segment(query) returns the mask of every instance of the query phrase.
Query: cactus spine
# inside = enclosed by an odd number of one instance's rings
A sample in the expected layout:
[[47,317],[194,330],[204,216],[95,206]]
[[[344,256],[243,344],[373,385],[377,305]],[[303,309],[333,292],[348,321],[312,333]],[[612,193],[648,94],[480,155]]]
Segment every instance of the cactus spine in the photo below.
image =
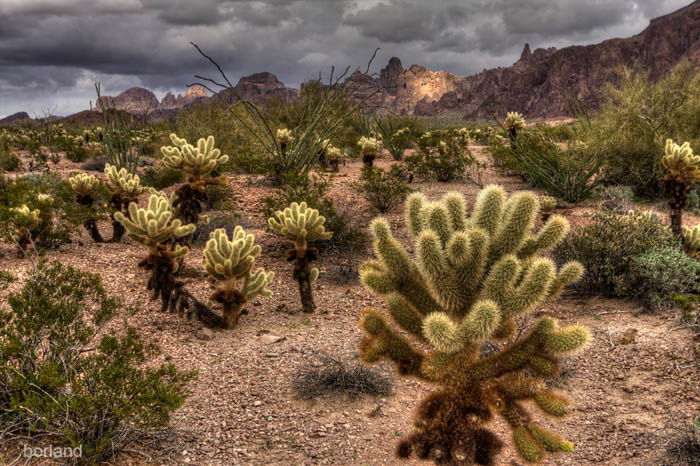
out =
[[195,146],[174,134],[169,135],[174,146],[165,146],[160,149],[164,156],[163,162],[167,167],[180,170],[186,175],[187,182],[177,189],[173,204],[178,213],[178,217],[184,222],[196,224],[202,211],[202,203],[208,199],[205,190],[208,185],[218,184],[223,186],[225,182],[222,177],[212,178],[210,176],[229,160],[229,155],[222,155],[220,150],[214,147],[215,143],[214,137],[200,138]]
[[669,195],[669,205],[672,230],[677,238],[682,239],[682,214],[688,203],[688,195],[694,183],[700,182],[700,156],[694,154],[688,142],[680,146],[670,139],[666,139],[665,154],[661,160],[662,166],[667,170],[661,182]]
[[689,256],[693,258],[700,259],[700,225],[696,225],[694,228],[683,227],[683,242],[684,248],[686,252]]
[[[267,287],[274,277],[274,273],[259,268],[253,273],[252,271],[256,256],[260,255],[261,247],[254,244],[254,235],[246,234],[242,227],[237,226],[229,240],[225,229],[218,229],[212,232],[204,250],[203,266],[209,275],[220,283],[217,289],[211,296],[209,300],[223,304],[223,315],[225,327],[231,329],[236,327],[244,304],[258,296],[270,296],[271,292]],[[240,290],[238,285],[241,280],[243,281]]]
[[[68,179],[70,185],[76,196],[75,199],[77,203],[92,210],[95,202],[94,196],[94,192],[101,182],[95,177],[84,173],[78,173]],[[83,224],[84,228],[88,231],[94,241],[98,243],[105,242],[98,228],[94,215],[90,212]]]
[[112,206],[114,211],[112,215],[113,234],[111,242],[120,242],[125,232],[125,230],[121,223],[117,221],[114,214],[117,212],[123,212],[131,202],[135,202],[140,194],[146,191],[146,187],[141,186],[139,176],[129,172],[124,168],[118,170],[116,166],[106,164],[104,171],[107,180],[106,185],[111,194],[109,202]]
[[[407,338],[395,330],[383,313],[371,308],[365,310],[360,323],[366,334],[360,346],[362,358],[369,363],[384,359],[393,361],[402,375],[415,377],[434,384],[438,389],[422,401],[414,418],[415,431],[399,443],[396,454],[404,459],[413,455],[442,464],[491,464],[501,447],[501,441],[485,427],[495,414],[502,416],[510,426],[516,448],[522,458],[530,462],[540,461],[547,452],[570,451],[573,445],[533,421],[522,403],[531,400],[548,415],[562,416],[570,410],[570,402],[548,389],[538,377],[553,377],[559,369],[559,358],[581,349],[589,339],[587,329],[577,326],[560,328],[554,318],[540,318],[527,333],[514,339],[515,319],[532,312],[537,305],[556,296],[582,274],[582,266],[574,261],[557,270],[553,262],[539,255],[558,244],[568,232],[568,222],[562,217],[554,215],[536,232],[532,231],[539,208],[538,198],[532,193],[519,193],[508,198],[502,188],[490,185],[480,193],[471,216],[466,216],[465,201],[460,193],[449,193],[440,202],[431,203],[421,194],[412,194],[406,201],[406,223],[416,251],[413,258],[394,237],[387,221],[380,217],[372,223],[376,259],[365,262],[361,268],[361,281],[368,290],[384,298],[393,323],[412,337]],[[480,354],[481,344],[489,340],[511,341],[500,350],[487,356]]]
[[268,219],[269,227],[293,243],[295,248],[287,250],[285,254],[288,261],[295,263],[293,277],[298,283],[303,312],[313,312],[316,308],[313,297],[312,286],[318,277],[319,270],[310,266],[311,262],[318,258],[318,249],[308,246],[309,242],[328,239],[332,238],[332,232],[325,231],[324,225],[326,218],[320,215],[318,210],[309,208],[305,202],[299,204],[295,202],[288,207],[275,213],[276,218],[272,217]]

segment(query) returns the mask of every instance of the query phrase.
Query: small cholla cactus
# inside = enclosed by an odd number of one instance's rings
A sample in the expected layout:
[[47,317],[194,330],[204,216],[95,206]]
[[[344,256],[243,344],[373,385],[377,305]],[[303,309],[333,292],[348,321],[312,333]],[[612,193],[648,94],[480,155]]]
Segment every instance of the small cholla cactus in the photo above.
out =
[[558,201],[555,197],[551,196],[541,196],[539,199],[540,207],[540,211],[542,215],[542,219],[546,222],[557,207]]
[[291,130],[286,128],[279,128],[276,132],[276,138],[277,142],[280,146],[282,154],[286,153],[287,148],[293,139],[293,134]]
[[[79,204],[89,209],[93,207],[95,200],[93,196],[95,191],[101,182],[94,176],[83,173],[80,173],[73,176],[68,179],[70,185],[76,196],[75,200]],[[94,241],[98,243],[105,242],[98,228],[94,215],[90,212],[87,217],[83,222],[83,226],[89,233]]]
[[700,259],[700,225],[696,225],[694,228],[683,227],[683,242],[684,248],[686,252],[689,256],[693,258]]
[[277,211],[274,217],[268,219],[268,223],[271,228],[288,240],[294,243],[294,249],[287,250],[286,255],[287,260],[295,263],[293,277],[298,283],[302,305],[304,312],[314,312],[315,306],[311,287],[318,277],[320,271],[316,268],[311,268],[310,263],[318,258],[318,249],[308,246],[309,242],[328,239],[332,238],[332,232],[325,231],[324,225],[326,218],[320,215],[318,210],[309,208],[305,202],[299,204],[295,202],[282,211]]
[[[406,221],[415,252],[415,258],[394,238],[387,220],[378,217],[372,224],[376,259],[365,262],[361,268],[361,281],[369,291],[383,298],[388,306],[387,314],[370,308],[365,310],[360,323],[366,334],[360,346],[362,358],[369,363],[384,359],[394,361],[401,375],[415,377],[438,387],[420,403],[414,419],[415,431],[399,443],[396,454],[403,459],[413,455],[442,464],[492,464],[503,443],[487,427],[494,415],[501,415],[511,428],[515,447],[522,458],[529,462],[540,462],[548,452],[572,451],[573,445],[534,421],[524,405],[530,402],[548,415],[562,417],[572,409],[569,401],[552,391],[541,379],[556,376],[560,366],[559,358],[582,349],[589,339],[588,330],[579,326],[560,328],[553,318],[541,317],[523,335],[516,335],[516,319],[533,312],[537,305],[560,294],[563,288],[580,277],[584,269],[579,263],[569,262],[558,270],[552,261],[541,254],[557,245],[568,232],[568,222],[562,216],[554,216],[537,232],[532,231],[539,208],[537,196],[527,192],[515,194],[509,198],[500,186],[489,186],[480,192],[471,216],[467,216],[465,198],[459,193],[448,193],[441,201],[432,203],[420,194],[412,194],[406,201]],[[507,343],[494,352],[485,355],[480,349],[483,343],[494,340]],[[404,331],[397,332],[386,314]]]
[[[220,302],[223,306],[223,318],[225,327],[231,329],[236,327],[244,304],[258,296],[270,296],[271,292],[267,287],[274,277],[274,273],[259,268],[253,273],[252,271],[256,256],[260,255],[261,247],[254,244],[254,235],[246,234],[242,227],[236,226],[231,238],[227,236],[225,229],[217,229],[211,233],[205,247],[203,265],[208,274],[219,282],[219,286],[209,299],[214,302]],[[240,280],[243,280],[242,288],[238,286]]]
[[379,155],[382,145],[382,141],[376,138],[372,137],[364,137],[364,136],[359,139],[357,144],[360,149],[360,154],[365,165],[370,167],[373,166],[373,162]]
[[141,186],[139,176],[129,172],[124,168],[118,169],[114,165],[106,164],[104,171],[107,178],[106,185],[111,194],[110,199],[110,203],[115,211],[112,215],[113,233],[111,242],[120,242],[125,231],[121,223],[116,220],[114,213],[119,212],[123,212],[131,202],[135,202],[139,195],[145,192],[148,188]]
[[517,135],[518,131],[525,127],[525,120],[522,114],[515,112],[509,112],[504,122],[504,127],[508,130],[510,138],[512,143],[516,143]]
[[318,139],[318,160],[321,167],[325,172],[328,168],[328,160],[327,153],[329,148],[333,147],[329,139]]
[[51,206],[54,204],[55,200],[53,196],[46,194],[38,194],[37,197],[37,201],[41,204],[47,206]]
[[344,159],[346,155],[341,149],[332,145],[329,145],[326,150],[326,157],[330,165],[331,171],[335,173],[339,172],[339,167],[340,161]]
[[230,159],[228,155],[222,155],[219,149],[214,148],[215,141],[213,136],[199,139],[196,147],[188,143],[184,138],[180,138],[174,133],[169,136],[175,146],[162,146],[161,151],[164,155],[163,163],[168,167],[180,170],[186,175],[188,183],[184,184],[177,189],[177,195],[174,205],[177,209],[179,218],[186,223],[196,223],[202,211],[202,203],[207,200],[205,189],[209,185],[215,184],[224,185],[225,181],[221,178],[210,178],[211,175]]
[[24,203],[21,207],[10,208],[10,212],[13,226],[16,230],[16,238],[18,249],[18,257],[24,257],[29,246],[32,242],[31,230],[40,224],[40,210],[36,209],[32,210]]
[[688,195],[693,185],[700,181],[700,156],[694,155],[689,143],[687,142],[680,146],[670,139],[666,140],[665,153],[661,160],[662,166],[667,170],[661,181],[669,195],[669,205],[672,231],[678,238],[682,240],[682,214],[688,203]]

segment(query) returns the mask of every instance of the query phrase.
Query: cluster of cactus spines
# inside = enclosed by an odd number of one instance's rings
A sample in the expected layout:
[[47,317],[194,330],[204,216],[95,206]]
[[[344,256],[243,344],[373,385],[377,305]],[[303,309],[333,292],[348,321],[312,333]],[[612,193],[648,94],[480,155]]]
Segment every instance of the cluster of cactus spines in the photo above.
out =
[[541,211],[543,221],[547,221],[556,208],[558,203],[557,197],[549,196],[542,196],[539,198],[540,208],[540,213]]
[[523,115],[518,112],[508,112],[504,124],[505,127],[508,131],[512,144],[516,143],[518,131],[525,127],[525,120]]
[[684,248],[686,252],[689,256],[693,258],[700,259],[700,225],[697,225],[693,228],[683,227],[683,242]]
[[360,149],[360,154],[362,158],[364,164],[369,167],[372,167],[375,159],[379,156],[382,145],[382,141],[374,137],[366,137],[364,136],[359,139],[357,144]]
[[125,231],[121,223],[116,220],[114,213],[119,212],[123,212],[131,202],[135,202],[139,195],[145,192],[148,188],[141,185],[139,175],[128,172],[125,168],[118,169],[114,165],[106,164],[104,171],[106,178],[106,185],[111,194],[109,203],[112,205],[114,211],[112,215],[113,233],[112,242],[120,242]]
[[678,239],[682,239],[682,213],[688,204],[688,195],[693,185],[700,181],[700,156],[694,154],[688,142],[681,145],[676,144],[672,139],[666,139],[665,153],[661,160],[662,165],[666,171],[662,179],[662,183],[669,195],[669,205],[672,230]]
[[[379,309],[366,309],[360,323],[367,334],[361,343],[361,355],[367,363],[385,359],[393,361],[402,375],[412,376],[436,385],[438,389],[422,401],[414,419],[415,431],[399,443],[397,455],[405,459],[412,454],[442,464],[490,464],[502,446],[500,440],[485,427],[495,414],[501,415],[511,427],[515,446],[522,458],[530,462],[540,461],[547,452],[570,451],[573,445],[533,421],[522,403],[531,400],[548,415],[562,416],[570,411],[569,401],[551,391],[537,378],[557,375],[560,357],[581,349],[589,339],[588,330],[579,326],[560,328],[555,319],[542,317],[523,335],[514,338],[516,319],[529,313],[539,304],[560,294],[562,289],[582,276],[583,268],[578,262],[567,263],[558,270],[553,262],[540,254],[557,245],[568,233],[568,222],[561,216],[552,216],[537,232],[533,230],[540,202],[533,193],[525,192],[508,197],[500,186],[488,186],[479,195],[471,216],[467,216],[465,199],[460,193],[449,193],[440,202],[428,202],[422,194],[412,194],[406,201],[406,224],[415,249],[415,258],[393,237],[388,221],[380,217],[372,222],[376,259],[365,262],[361,268],[361,281],[365,287],[385,300],[391,320],[410,337],[397,332]],[[480,353],[481,344],[491,340],[510,341],[501,350],[486,356]]]
[[21,206],[10,209],[12,217],[12,223],[17,231],[17,235],[16,239],[18,248],[17,253],[20,258],[25,256],[27,250],[32,241],[31,230],[40,224],[40,210],[36,209],[30,209],[25,203]]
[[289,145],[293,139],[293,134],[291,130],[287,128],[279,128],[276,132],[276,138],[277,142],[280,146],[281,150],[284,155]]
[[346,155],[340,148],[330,145],[326,150],[326,156],[329,162],[331,171],[335,173],[339,172],[339,167],[340,161],[344,159]]
[[308,242],[330,239],[333,233],[325,230],[324,224],[326,220],[325,216],[320,215],[318,210],[308,207],[305,202],[299,203],[294,202],[282,211],[277,211],[274,216],[268,219],[269,227],[294,244],[294,248],[285,252],[288,262],[295,262],[293,277],[298,283],[302,305],[304,312],[313,312],[316,308],[311,287],[318,278],[319,270],[310,266],[311,262],[318,258],[318,249],[308,246]]
[[[258,296],[270,296],[271,292],[267,287],[274,277],[274,272],[266,272],[262,267],[252,272],[255,259],[261,252],[261,247],[254,244],[254,235],[246,234],[242,227],[237,226],[229,239],[225,229],[218,229],[212,232],[204,250],[203,266],[209,275],[220,283],[217,289],[210,297],[210,301],[222,303],[223,309],[223,319],[225,327],[231,329],[236,327],[244,304]],[[239,283],[242,279],[242,285],[239,289]]]
[[[68,181],[76,196],[75,199],[77,203],[88,208],[92,208],[94,204],[95,200],[93,196],[95,190],[100,184],[100,180],[94,176],[83,173],[79,173],[69,178]],[[88,231],[94,241],[100,243],[105,241],[102,236],[98,228],[96,220],[92,216],[88,216],[83,223],[84,228]]]
[[165,146],[160,149],[164,156],[163,162],[167,167],[180,170],[186,175],[187,182],[177,189],[174,204],[178,212],[178,216],[186,223],[196,223],[202,210],[202,203],[207,200],[206,187],[214,184],[223,185],[224,181],[222,177],[212,178],[211,175],[229,160],[229,156],[221,153],[219,149],[215,148],[215,140],[213,136],[199,139],[196,146],[188,143],[184,138],[180,138],[174,133],[169,136],[175,146]]

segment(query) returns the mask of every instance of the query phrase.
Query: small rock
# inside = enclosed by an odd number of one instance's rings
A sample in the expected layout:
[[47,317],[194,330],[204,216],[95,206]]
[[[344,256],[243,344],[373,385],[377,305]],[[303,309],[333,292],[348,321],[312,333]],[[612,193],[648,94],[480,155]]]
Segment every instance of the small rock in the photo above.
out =
[[207,328],[202,328],[197,332],[196,337],[201,340],[205,341],[209,341],[214,339],[214,335],[213,331]]
[[258,400],[256,400],[253,404],[253,406],[258,407],[262,405],[262,401]]
[[264,334],[261,336],[261,340],[266,344],[272,344],[280,342],[285,340],[287,338],[271,334]]
[[618,339],[618,343],[624,345],[630,344],[635,342],[637,333],[638,333],[637,329],[631,328],[624,332],[622,336]]

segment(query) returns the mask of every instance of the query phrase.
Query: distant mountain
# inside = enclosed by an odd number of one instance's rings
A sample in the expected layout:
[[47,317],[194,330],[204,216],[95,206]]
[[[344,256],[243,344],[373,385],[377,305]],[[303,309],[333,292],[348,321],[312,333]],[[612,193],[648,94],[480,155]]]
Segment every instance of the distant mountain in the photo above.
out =
[[[495,115],[502,117],[507,111],[518,111],[529,117],[555,117],[568,115],[570,98],[574,96],[594,110],[600,103],[600,90],[603,85],[614,80],[617,70],[624,65],[649,71],[652,77],[659,77],[681,61],[687,60],[694,64],[700,64],[700,0],[696,0],[688,6],[668,15],[652,20],[647,28],[639,34],[625,39],[611,39],[595,45],[531,50],[526,43],[520,58],[513,66],[490,69],[471,76],[461,77],[447,71],[432,71],[415,64],[405,70],[399,58],[392,57],[376,78],[358,71],[348,77],[345,84],[352,86],[354,95],[358,99],[378,91],[369,104],[384,107],[397,113],[431,116],[445,114],[459,115],[467,119],[489,119]],[[103,96],[105,104],[139,115],[148,110],[149,120],[175,118],[180,110],[211,98],[202,86],[193,86],[183,95],[166,94],[160,103],[151,91],[141,88],[131,88],[115,97]],[[233,89],[220,92],[214,97],[232,104],[240,99],[260,102],[273,97],[288,101],[295,99],[300,91],[285,86],[273,73],[262,72],[242,77]]]
[[9,125],[14,123],[18,123],[27,120],[31,120],[31,117],[25,112],[18,112],[1,119],[0,120],[0,125]]

